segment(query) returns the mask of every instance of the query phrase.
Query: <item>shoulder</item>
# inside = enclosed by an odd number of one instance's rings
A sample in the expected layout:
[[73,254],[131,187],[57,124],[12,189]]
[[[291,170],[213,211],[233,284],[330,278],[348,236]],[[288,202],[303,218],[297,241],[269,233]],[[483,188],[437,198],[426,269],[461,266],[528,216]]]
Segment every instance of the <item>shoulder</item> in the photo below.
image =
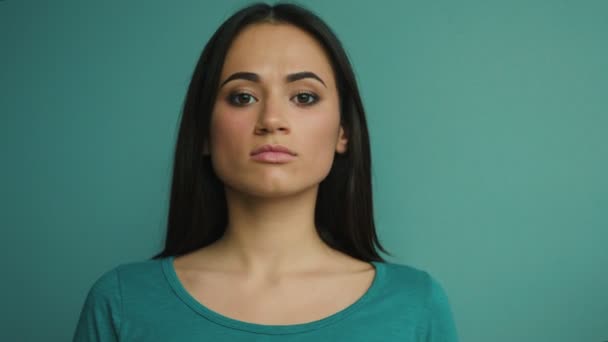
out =
[[103,272],[94,280],[87,293],[74,334],[74,341],[96,341],[100,340],[109,341],[118,341],[123,323],[130,314],[123,303],[127,302],[131,304],[146,301],[146,297],[156,285],[163,282],[157,280],[161,273],[160,260],[150,260],[148,261],[136,262],[121,264]]
[[101,310],[111,312],[113,317],[123,317],[129,315],[130,310],[133,306],[144,305],[151,298],[161,297],[168,293],[169,287],[163,267],[163,259],[156,259],[136,262],[132,262],[120,264],[104,272],[97,277],[88,291],[85,302],[85,308],[95,311]]
[[384,281],[385,285],[389,290],[402,291],[415,296],[422,300],[421,304],[428,306],[442,302],[447,302],[447,297],[444,288],[438,279],[428,271],[415,267],[409,265],[389,262],[382,263],[384,270]]
[[383,262],[381,265],[383,269],[382,271],[383,281],[388,289],[399,290],[407,289],[409,293],[419,296],[424,296],[429,290],[435,280],[428,272],[419,268],[404,264],[389,262]]
[[139,279],[144,280],[162,275],[162,265],[166,259],[152,259],[150,260],[139,261],[124,263],[119,265],[114,268],[115,271],[121,280],[128,280],[135,281]]
[[162,277],[161,260],[151,260],[123,263],[102,272],[94,281],[89,291],[89,297],[100,298],[121,297],[124,293],[124,291],[134,287],[138,287],[149,283],[153,280],[157,281],[159,276]]
[[420,320],[419,324],[422,332],[428,341],[457,341],[458,339],[450,302],[447,294],[443,286],[436,277],[427,271],[412,266],[387,262],[383,263],[385,270],[386,293],[394,297],[397,301],[401,301],[405,305],[407,304],[410,309],[415,311]]
[[418,285],[422,282],[428,281],[430,276],[428,272],[424,270],[409,265],[396,263],[387,261],[380,264],[384,267],[387,276],[394,282],[405,281]]
[[385,263],[388,270],[389,275],[393,277],[397,281],[406,281],[413,285],[415,285],[427,291],[437,290],[437,287],[441,287],[439,280],[431,273],[427,270],[404,264],[392,263]]

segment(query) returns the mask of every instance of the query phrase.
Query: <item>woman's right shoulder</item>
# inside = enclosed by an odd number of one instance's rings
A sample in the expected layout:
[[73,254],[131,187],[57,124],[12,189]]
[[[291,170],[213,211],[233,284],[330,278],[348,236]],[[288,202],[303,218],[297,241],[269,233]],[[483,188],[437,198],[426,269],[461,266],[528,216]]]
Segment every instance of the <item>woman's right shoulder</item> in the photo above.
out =
[[164,277],[162,266],[166,259],[153,259],[141,261],[135,261],[122,263],[104,271],[98,276],[91,287],[90,292],[98,294],[105,293],[114,293],[124,291],[126,287],[131,288],[136,288],[149,285],[152,282],[158,282],[159,278]]
[[[87,294],[74,335],[73,341],[118,341],[123,323],[135,313],[150,305],[149,300],[156,294],[166,293],[166,288],[162,266],[165,259],[151,259],[151,260],[123,263],[101,273],[94,281]],[[123,303],[129,303],[128,307]]]

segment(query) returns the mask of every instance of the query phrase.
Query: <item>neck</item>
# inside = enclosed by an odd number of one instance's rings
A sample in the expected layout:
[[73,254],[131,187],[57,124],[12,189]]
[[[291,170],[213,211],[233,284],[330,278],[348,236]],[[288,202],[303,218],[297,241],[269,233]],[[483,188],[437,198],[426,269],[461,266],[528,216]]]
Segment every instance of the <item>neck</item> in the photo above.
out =
[[283,274],[296,271],[311,269],[330,256],[332,251],[319,236],[315,228],[314,219],[315,206],[318,186],[303,192],[284,197],[264,198],[247,196],[226,188],[226,196],[228,208],[228,223],[224,236],[216,243],[220,250],[229,269],[259,274]]

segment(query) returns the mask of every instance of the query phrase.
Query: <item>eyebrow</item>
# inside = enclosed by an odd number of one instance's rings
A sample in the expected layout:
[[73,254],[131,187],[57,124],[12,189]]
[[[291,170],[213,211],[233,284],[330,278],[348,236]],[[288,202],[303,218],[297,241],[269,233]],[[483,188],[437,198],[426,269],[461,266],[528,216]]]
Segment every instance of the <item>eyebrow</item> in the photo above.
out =
[[[250,72],[236,72],[230,76],[225,80],[221,83],[220,88],[224,86],[227,83],[233,80],[240,79],[246,80],[257,83],[260,83],[261,78],[258,74]],[[314,72],[305,71],[286,75],[286,83],[294,82],[302,79],[309,78],[315,79],[327,87],[324,81],[318,76]]]

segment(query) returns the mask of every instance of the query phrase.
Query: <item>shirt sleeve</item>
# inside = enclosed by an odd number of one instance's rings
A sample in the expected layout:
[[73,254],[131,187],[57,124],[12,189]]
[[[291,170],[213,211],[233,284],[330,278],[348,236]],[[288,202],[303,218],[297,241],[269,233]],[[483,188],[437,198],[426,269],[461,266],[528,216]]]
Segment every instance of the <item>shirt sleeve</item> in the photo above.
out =
[[429,288],[428,292],[427,317],[426,339],[423,341],[430,342],[458,342],[458,335],[449,301],[446,293],[440,283],[429,274],[428,279]]
[[100,276],[89,290],[83,306],[81,310],[79,318],[73,337],[73,342],[115,342],[119,341],[119,332],[122,315],[122,304],[118,274],[118,269],[116,268]]

